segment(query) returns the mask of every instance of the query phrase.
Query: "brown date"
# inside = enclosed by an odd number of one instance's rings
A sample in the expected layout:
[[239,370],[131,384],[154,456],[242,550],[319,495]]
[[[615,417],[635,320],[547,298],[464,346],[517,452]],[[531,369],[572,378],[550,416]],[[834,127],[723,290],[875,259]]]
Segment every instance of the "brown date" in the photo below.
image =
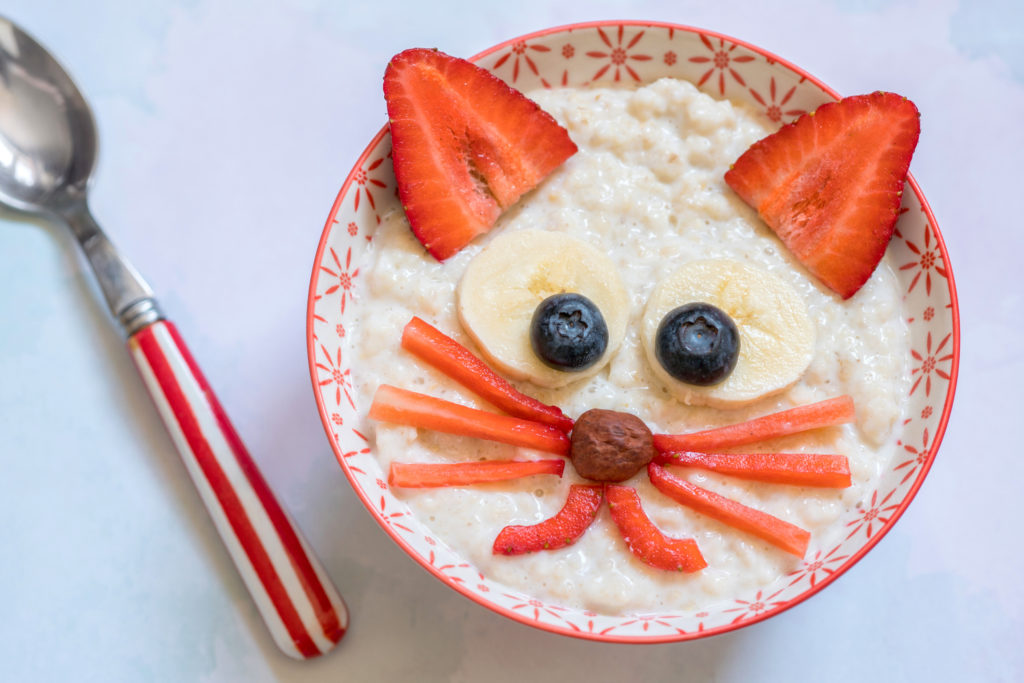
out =
[[602,482],[619,482],[630,478],[649,463],[656,454],[651,432],[642,420],[631,414],[603,409],[593,409],[585,412],[577,419],[571,434],[571,446],[570,457],[577,472],[583,477]]

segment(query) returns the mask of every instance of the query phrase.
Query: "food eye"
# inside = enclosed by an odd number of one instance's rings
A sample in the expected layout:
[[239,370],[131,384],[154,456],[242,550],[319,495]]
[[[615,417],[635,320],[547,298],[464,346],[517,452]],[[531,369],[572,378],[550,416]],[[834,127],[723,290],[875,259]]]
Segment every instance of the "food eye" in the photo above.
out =
[[740,336],[735,323],[724,311],[708,303],[695,302],[682,305],[669,312],[662,320],[656,333],[655,352],[658,361],[669,374],[680,381],[700,386],[710,386],[723,381],[735,368],[739,356]]
[[508,231],[498,235],[473,258],[467,266],[458,287],[458,314],[464,329],[480,351],[496,369],[512,379],[527,380],[539,386],[558,388],[596,374],[611,360],[624,339],[630,311],[630,302],[615,262],[606,253],[591,244],[561,232],[527,229]]
[[[794,287],[777,275],[762,268],[730,259],[707,259],[683,263],[654,287],[648,299],[641,326],[644,347],[653,373],[671,394],[687,405],[705,405],[718,408],[736,408],[785,390],[801,377],[813,358],[816,342],[816,330],[802,297]],[[701,308],[686,308],[695,302],[718,309],[719,313],[711,313]],[[734,331],[730,334],[723,319],[733,323]]]
[[589,298],[577,293],[559,293],[546,298],[537,308],[532,318],[530,328],[530,340],[532,349],[545,364],[556,369],[572,372],[582,371],[590,367],[600,359],[608,345],[608,329],[600,310]]

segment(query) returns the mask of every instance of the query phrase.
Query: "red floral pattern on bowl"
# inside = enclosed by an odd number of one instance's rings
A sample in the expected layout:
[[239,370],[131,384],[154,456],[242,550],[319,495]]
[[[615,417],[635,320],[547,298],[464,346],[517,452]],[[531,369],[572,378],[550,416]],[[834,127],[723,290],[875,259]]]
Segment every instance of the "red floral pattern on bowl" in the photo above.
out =
[[[960,344],[956,291],[946,249],[931,211],[917,183],[910,177],[896,234],[889,247],[904,294],[902,311],[911,330],[912,384],[897,449],[878,484],[840,523],[850,530],[835,547],[811,547],[798,569],[749,595],[738,595],[697,611],[611,616],[545,602],[492,581],[434,537],[386,487],[384,474],[371,452],[366,436],[350,425],[359,425],[351,390],[351,367],[345,331],[352,323],[349,303],[362,287],[357,265],[384,213],[398,206],[390,155],[390,139],[385,128],[372,140],[342,185],[329,215],[317,250],[308,297],[307,346],[311,375],[320,414],[334,452],[356,493],[388,534],[423,567],[460,593],[505,616],[552,632],[610,642],[662,642],[686,640],[721,633],[768,618],[812,596],[857,562],[894,524],[918,491],[934,460],[950,414],[956,383]],[[520,90],[583,85],[596,80],[643,84],[667,76],[690,80],[710,95],[748,102],[780,126],[840,95],[796,66],[742,41],[692,27],[650,22],[594,22],[551,29],[512,39],[471,58]]]

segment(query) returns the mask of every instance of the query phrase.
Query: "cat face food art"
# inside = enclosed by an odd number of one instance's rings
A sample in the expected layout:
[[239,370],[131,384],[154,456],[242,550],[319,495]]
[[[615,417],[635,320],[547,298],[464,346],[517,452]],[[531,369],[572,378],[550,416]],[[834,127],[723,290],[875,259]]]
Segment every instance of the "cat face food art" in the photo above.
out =
[[[345,296],[344,348],[318,350],[318,371],[356,411],[339,419],[365,446],[343,454],[351,464],[370,456],[379,468],[380,501],[360,491],[365,503],[384,512],[398,542],[427,533],[420,561],[436,574],[450,576],[511,617],[566,624],[560,632],[660,630],[669,640],[716,611],[726,615],[735,596],[767,599],[800,580],[809,566],[845,560],[831,550],[853,535],[847,519],[874,494],[893,457],[914,372],[895,263],[871,246],[863,266],[839,266],[807,246],[806,225],[823,232],[829,250],[843,252],[870,218],[828,199],[842,190],[821,181],[822,200],[782,180],[792,175],[814,177],[838,155],[857,156],[862,142],[840,135],[795,162],[785,146],[828,136],[805,128],[834,119],[875,139],[890,120],[900,132],[884,151],[863,160],[864,174],[905,172],[915,141],[916,109],[901,97],[882,94],[853,98],[781,128],[740,102],[708,95],[686,80],[665,78],[635,85],[602,83],[530,91],[511,108],[493,104],[502,95],[487,84],[487,107],[471,100],[479,86],[443,91],[452,78],[463,84],[478,78],[461,62],[434,51],[407,51],[394,60],[403,70],[387,84],[399,207],[383,211],[366,247],[323,262],[360,280]],[[875,212],[889,218],[870,240],[888,241],[901,201],[902,182]],[[822,220],[805,208],[818,203],[844,219],[851,232],[815,227]],[[368,185],[362,200],[382,202],[378,191]],[[441,89],[444,101],[416,101]],[[404,102],[390,107],[398,82]],[[797,171],[775,163],[784,155]]]
[[[602,182],[634,204],[633,214],[655,213],[643,190],[667,189],[665,196],[687,199],[686,193],[670,191],[688,174],[720,165],[713,148],[761,131],[741,111],[698,94],[690,84],[663,80],[638,90],[586,90],[536,94],[569,125],[585,149],[579,156],[571,135],[543,110],[479,67],[432,50],[410,50],[394,58],[385,77],[396,179],[405,211],[387,216],[379,234],[380,261],[370,266],[371,282],[402,274],[389,265],[387,250],[406,256],[420,250],[407,239],[411,233],[441,262],[465,249],[473,257],[461,270],[454,262],[438,266],[440,282],[459,280],[453,300],[460,326],[433,305],[428,314],[464,331],[489,364],[515,380],[576,394],[614,359],[631,327],[631,350],[643,346],[648,366],[630,372],[649,393],[661,384],[683,403],[663,399],[664,409],[685,413],[685,404],[741,408],[785,391],[802,377],[813,359],[818,334],[799,291],[750,257],[723,235],[719,258],[693,260],[663,253],[658,260],[672,269],[651,290],[627,275],[634,290],[647,290],[642,323],[614,259],[591,242],[618,237],[613,231],[591,237],[584,227],[607,215],[600,203],[577,202],[560,184]],[[440,534],[501,577],[503,557],[535,552],[556,554],[532,561],[527,585],[547,580],[553,598],[578,606],[609,611],[669,606],[672,595],[697,582],[664,578],[659,572],[698,572],[709,566],[696,539],[665,535],[644,510],[636,486],[643,473],[658,492],[706,519],[692,529],[732,527],[772,563],[786,562],[765,544],[803,558],[812,532],[669,471],[680,465],[778,492],[779,486],[846,487],[851,483],[848,457],[831,453],[750,453],[738,457],[720,450],[780,435],[724,440],[711,453],[686,450],[686,436],[655,435],[609,385],[607,408],[592,407],[572,421],[557,407],[521,393],[467,347],[413,314],[401,335],[402,347],[492,405],[482,409],[389,384],[385,367],[361,381],[376,386],[369,410],[380,459],[389,462],[389,485],[404,489],[462,488],[504,480],[538,488],[527,495],[565,501],[558,511],[535,524],[506,525],[494,534],[488,563],[473,546],[494,522],[459,505],[468,496],[472,507],[493,507],[483,489],[406,494],[412,507],[421,507],[438,530],[475,517],[471,534]],[[559,575],[561,549],[577,544],[598,517],[606,497],[609,513],[599,526],[605,546],[619,542],[623,576],[636,586],[643,579],[669,585],[626,598],[589,589],[593,575],[576,587]],[[853,401],[846,396],[801,408],[811,419],[788,430],[798,432],[853,421]],[[643,157],[653,151],[693,160],[695,146],[705,158],[660,179],[644,178]],[[511,208],[498,188],[513,184],[515,198],[535,187],[568,158],[567,166],[512,218],[491,218]],[[505,446],[458,443],[425,431],[493,441]],[[501,225],[479,250],[469,246],[493,221]],[[666,230],[657,220],[631,218],[640,231]],[[720,558],[715,565],[743,580],[734,558]],[[535,518],[537,506],[516,506],[511,517]],[[670,230],[684,240],[701,230],[700,224]],[[771,152],[762,152],[754,170],[772,169]],[[586,561],[599,573],[607,548]],[[740,210],[715,219],[726,224],[743,220]],[[375,330],[375,311],[369,310],[360,328]],[[674,110],[693,112],[684,130]],[[532,158],[551,149],[565,149],[555,158]],[[816,154],[857,154],[846,146]],[[457,249],[446,247],[449,234],[460,235]],[[655,241],[664,250],[672,241],[660,233]],[[563,457],[552,460],[533,457],[537,451]],[[564,476],[567,456],[576,475]],[[746,185],[769,184],[772,179],[756,178]],[[398,350],[374,339],[371,347]],[[660,132],[657,147],[644,141]],[[729,173],[742,178],[743,162]],[[818,306],[838,305],[825,295]],[[698,605],[699,588],[686,602]],[[634,261],[620,246],[618,258]],[[852,194],[842,185],[826,190]],[[896,206],[885,207],[892,223]],[[410,385],[405,372],[395,382]]]

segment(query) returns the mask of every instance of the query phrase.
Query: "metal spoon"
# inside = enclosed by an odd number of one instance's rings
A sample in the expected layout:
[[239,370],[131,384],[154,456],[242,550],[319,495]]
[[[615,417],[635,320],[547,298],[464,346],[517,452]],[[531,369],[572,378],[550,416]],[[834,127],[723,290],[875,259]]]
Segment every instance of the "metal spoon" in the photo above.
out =
[[90,108],[68,74],[40,44],[8,20],[0,17],[0,205],[67,223],[93,269],[111,311],[127,336],[128,348],[211,517],[276,643],[287,654],[298,659],[314,657],[331,649],[343,637],[349,621],[346,606],[292,520],[282,508],[240,440],[174,326],[165,319],[147,284],[117,251],[91,215],[87,203],[87,191],[97,152],[97,135]]

